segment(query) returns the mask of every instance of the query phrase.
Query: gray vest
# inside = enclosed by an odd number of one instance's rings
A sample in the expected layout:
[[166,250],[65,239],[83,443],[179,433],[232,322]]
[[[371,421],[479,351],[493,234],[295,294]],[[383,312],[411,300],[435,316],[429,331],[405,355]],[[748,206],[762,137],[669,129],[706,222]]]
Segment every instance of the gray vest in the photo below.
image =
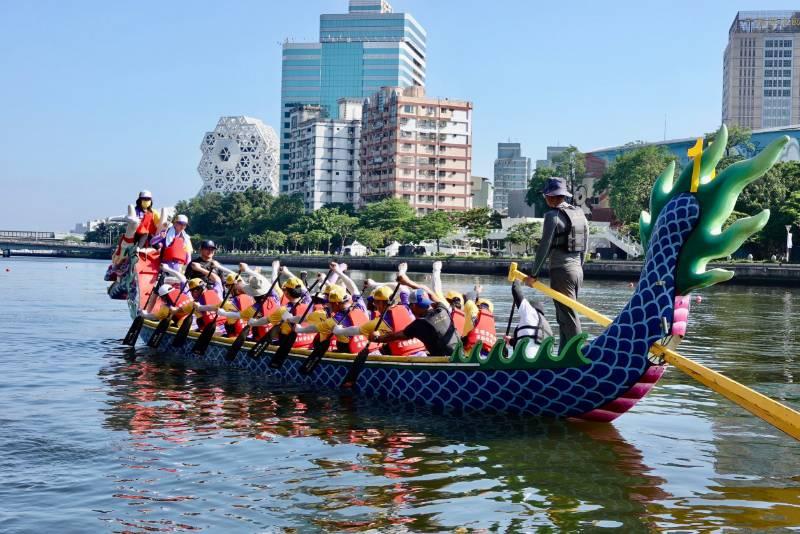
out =
[[588,224],[584,214],[582,208],[569,205],[565,208],[556,208],[568,218],[569,222],[567,229],[563,232],[557,232],[554,237],[552,247],[560,249],[567,252],[585,252],[585,247],[586,239],[588,232]]

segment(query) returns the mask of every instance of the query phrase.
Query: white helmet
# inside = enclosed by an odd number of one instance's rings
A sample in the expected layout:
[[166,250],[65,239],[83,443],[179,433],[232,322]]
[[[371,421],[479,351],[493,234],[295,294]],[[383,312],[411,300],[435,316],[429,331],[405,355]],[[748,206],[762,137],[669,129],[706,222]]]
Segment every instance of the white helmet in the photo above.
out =
[[158,295],[163,297],[167,295],[174,289],[172,285],[166,283],[161,285],[158,289]]
[[143,190],[139,192],[139,198],[142,199],[140,198],[152,199],[152,193],[148,190]]
[[178,214],[174,221],[176,223],[188,224],[188,218],[187,216],[183,214]]

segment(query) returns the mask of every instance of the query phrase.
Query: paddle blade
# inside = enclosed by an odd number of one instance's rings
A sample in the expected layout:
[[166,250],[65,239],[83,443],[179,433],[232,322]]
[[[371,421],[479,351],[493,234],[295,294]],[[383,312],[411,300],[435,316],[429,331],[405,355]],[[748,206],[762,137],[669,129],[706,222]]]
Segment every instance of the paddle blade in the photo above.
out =
[[330,345],[329,340],[320,340],[319,336],[318,334],[314,341],[314,347],[311,353],[303,363],[300,368],[300,373],[304,375],[310,374],[317,366],[325,354]]
[[204,327],[198,339],[192,349],[192,353],[200,356],[204,355],[213,337],[215,330],[215,323],[210,323]]
[[133,321],[127,333],[122,342],[125,345],[134,346],[137,340],[144,322],[144,318],[141,316],[137,316]]
[[343,381],[340,387],[348,390],[353,388],[362,370],[366,363],[369,353],[369,345],[359,352],[348,370],[348,372]]
[[270,361],[269,366],[272,369],[280,369],[287,358],[297,336],[296,332],[293,329],[289,334],[283,337],[278,349]]
[[224,358],[228,361],[234,360],[236,356],[244,344],[248,335],[250,330],[250,326],[246,325],[231,345],[227,351]]
[[182,347],[185,343],[188,337],[191,328],[192,322],[192,316],[187,316],[182,322],[180,327],[176,335],[173,339],[172,343],[172,347]]
[[164,336],[169,326],[170,322],[170,318],[165,318],[159,322],[153,334],[147,344],[150,348],[157,348]]

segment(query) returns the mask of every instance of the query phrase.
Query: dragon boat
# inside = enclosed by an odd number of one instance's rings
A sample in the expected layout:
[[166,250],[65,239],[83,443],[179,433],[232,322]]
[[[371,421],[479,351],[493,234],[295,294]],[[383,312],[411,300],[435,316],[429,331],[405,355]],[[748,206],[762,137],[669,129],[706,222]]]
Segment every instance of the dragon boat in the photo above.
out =
[[[523,339],[510,351],[500,339],[485,357],[478,350],[466,354],[460,346],[453,354],[427,357],[369,356],[352,390],[358,395],[430,406],[438,411],[522,414],[609,422],[630,409],[650,391],[665,371],[666,364],[650,352],[658,341],[672,348],[684,337],[688,311],[689,292],[731,279],[734,273],[720,269],[705,270],[709,261],[733,254],[747,238],[767,224],[769,210],[727,223],[743,187],[762,176],[776,162],[788,138],[778,139],[753,158],[734,163],[715,176],[715,167],[725,153],[728,135],[724,125],[705,151],[701,149],[675,180],[675,162],[671,163],[654,182],[648,211],[640,217],[640,237],[646,252],[641,275],[630,301],[600,335],[589,342],[585,333],[575,337],[558,354],[554,354],[552,337],[533,348]],[[204,365],[240,368],[272,379],[318,388],[339,389],[356,355],[328,352],[309,375],[299,371],[310,350],[293,350],[277,371],[268,365],[277,347],[271,345],[258,360],[246,355],[253,343],[247,342],[232,360],[225,357],[233,339],[215,336],[203,357],[192,353],[191,348],[199,333],[192,332],[183,347],[171,346],[178,329],[170,327],[155,351]],[[132,317],[142,308],[158,276],[157,259],[144,253],[131,253],[131,283],[127,291]],[[156,323],[145,320],[141,335],[147,342],[156,330]]]

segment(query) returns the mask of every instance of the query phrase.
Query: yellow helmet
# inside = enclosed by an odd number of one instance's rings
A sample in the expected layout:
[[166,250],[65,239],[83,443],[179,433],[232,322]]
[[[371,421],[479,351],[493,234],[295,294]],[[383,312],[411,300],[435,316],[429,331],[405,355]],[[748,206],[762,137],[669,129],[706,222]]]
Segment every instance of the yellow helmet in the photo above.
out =
[[334,286],[335,285],[330,283],[326,281],[321,291],[322,294],[327,295],[329,294]]
[[329,288],[328,295],[328,301],[332,303],[340,303],[348,301],[348,296],[346,291],[344,287],[336,285]]
[[463,295],[456,291],[451,291],[453,290],[446,292],[445,299],[449,301],[457,299],[461,301],[463,301]]
[[225,281],[226,285],[232,285],[242,280],[239,274],[235,273],[229,273],[226,277]]
[[295,277],[291,277],[285,281],[282,286],[283,289],[286,290],[298,288],[302,288],[304,287],[302,282],[299,278]]
[[201,288],[205,286],[205,282],[202,279],[198,278],[193,278],[188,281],[188,288],[191,290],[198,288]]
[[377,288],[372,291],[371,295],[374,301],[388,301],[391,296],[392,292],[389,287],[384,285]]
[[479,298],[476,303],[476,304],[479,308],[481,305],[485,305],[488,309],[490,313],[493,313],[493,303],[487,299],[481,298]]

